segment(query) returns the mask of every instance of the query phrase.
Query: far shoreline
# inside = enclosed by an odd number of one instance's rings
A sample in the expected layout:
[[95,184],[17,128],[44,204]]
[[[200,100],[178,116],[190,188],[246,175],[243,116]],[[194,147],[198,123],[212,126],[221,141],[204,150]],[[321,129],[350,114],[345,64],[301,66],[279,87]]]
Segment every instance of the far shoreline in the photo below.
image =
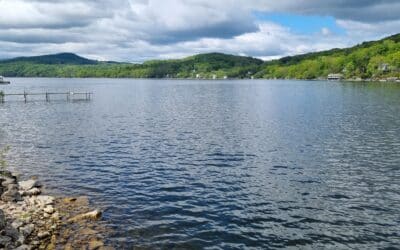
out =
[[[391,84],[392,83],[400,83],[400,79],[392,80],[381,78],[383,79],[342,79],[338,80],[318,79],[294,79],[278,78],[274,79],[270,78],[230,78],[224,79],[190,78],[142,78],[120,77],[62,77],[40,76],[14,76],[6,78],[10,79],[28,79],[32,78],[43,79],[97,79],[120,80],[151,80],[174,81],[172,80],[182,81],[186,80],[193,81],[211,81],[213,82],[230,81],[288,81],[319,82],[330,82],[335,83],[339,82],[346,83],[381,83],[379,84],[387,83]],[[4,85],[7,86],[12,86],[13,82],[11,82],[11,85]]]

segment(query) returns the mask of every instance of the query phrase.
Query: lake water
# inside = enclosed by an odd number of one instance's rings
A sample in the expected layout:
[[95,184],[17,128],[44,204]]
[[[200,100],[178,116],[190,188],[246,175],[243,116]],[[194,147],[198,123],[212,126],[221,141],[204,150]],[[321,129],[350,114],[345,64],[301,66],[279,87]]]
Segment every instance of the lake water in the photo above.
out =
[[67,195],[88,195],[95,206],[103,209],[106,222],[115,230],[109,240],[121,248],[234,249],[268,249],[296,247],[313,248],[357,248],[364,249],[400,247],[400,84],[377,84],[292,81],[212,81],[105,79],[28,79],[14,78],[11,86],[0,86],[6,93],[28,91],[93,91],[94,95],[91,102],[54,100],[48,103],[41,100],[31,100],[27,103],[14,99],[0,105],[0,145],[11,145],[9,161],[12,168],[27,176],[38,175],[51,193]]

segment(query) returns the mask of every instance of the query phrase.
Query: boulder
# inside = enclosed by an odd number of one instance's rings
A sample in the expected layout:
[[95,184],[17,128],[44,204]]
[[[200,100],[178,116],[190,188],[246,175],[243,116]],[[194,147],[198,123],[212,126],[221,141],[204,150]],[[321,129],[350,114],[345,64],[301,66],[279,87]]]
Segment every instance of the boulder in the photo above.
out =
[[44,207],[44,206],[48,205],[52,205],[54,202],[54,197],[46,195],[38,195],[36,198],[36,202],[40,205]]
[[3,187],[6,187],[11,184],[17,184],[17,183],[16,179],[12,178],[11,178],[5,177],[7,178],[3,178],[3,180],[1,184]]
[[11,245],[12,238],[7,236],[0,235],[0,246],[2,249],[4,249],[2,248],[7,249],[6,247],[9,247],[10,243]]
[[16,250],[29,250],[33,249],[29,246],[24,244],[20,246],[15,249]]
[[33,224],[29,224],[25,226],[20,228],[21,229],[19,229],[22,234],[26,237],[30,236],[31,234],[34,230],[35,226]]
[[16,229],[9,225],[7,225],[4,230],[6,236],[7,236],[11,237],[13,241],[17,241],[19,237],[19,231]]
[[39,239],[43,239],[49,237],[50,235],[50,233],[48,232],[39,232],[37,236],[38,236]]
[[22,199],[20,194],[17,189],[13,188],[11,188],[5,192],[1,195],[1,199],[4,201],[8,202],[12,202],[21,201]]
[[53,214],[55,211],[56,210],[52,207],[54,206],[48,205],[43,209],[44,211],[45,212],[49,214]]
[[22,196],[32,196],[39,195],[41,192],[42,191],[38,188],[35,187],[29,190],[20,192]]
[[22,221],[15,219],[17,220],[14,220],[11,224],[11,226],[17,229],[21,227],[24,223]]
[[27,191],[33,188],[41,187],[40,186],[40,185],[37,180],[29,179],[31,180],[21,181],[18,183],[21,189],[25,191]]
[[101,211],[97,210],[95,210],[90,212],[82,214],[81,214],[69,219],[68,221],[70,222],[74,222],[82,220],[96,220],[100,218],[102,214]]

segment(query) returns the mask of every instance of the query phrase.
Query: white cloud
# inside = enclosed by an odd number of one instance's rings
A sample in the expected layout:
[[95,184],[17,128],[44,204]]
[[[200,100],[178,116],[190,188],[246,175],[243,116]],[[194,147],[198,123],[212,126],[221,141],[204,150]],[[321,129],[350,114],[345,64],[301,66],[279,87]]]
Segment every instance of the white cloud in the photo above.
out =
[[[68,1],[56,0],[0,0],[1,15],[0,22],[0,57],[7,57],[62,52],[68,51],[98,59],[132,61],[140,61],[148,59],[181,57],[198,53],[217,51],[236,54],[243,54],[267,59],[325,49],[348,46],[369,39],[374,39],[391,34],[398,29],[400,22],[397,14],[400,9],[400,2],[392,0],[381,1],[365,0],[333,1],[300,0],[295,2],[287,0],[274,1],[254,0],[128,0],[72,0]],[[275,11],[309,15],[329,15],[337,18],[337,24],[347,30],[346,34],[334,36],[326,27],[317,34],[301,35],[293,33],[287,28],[277,24],[258,20],[252,15],[253,11]]]

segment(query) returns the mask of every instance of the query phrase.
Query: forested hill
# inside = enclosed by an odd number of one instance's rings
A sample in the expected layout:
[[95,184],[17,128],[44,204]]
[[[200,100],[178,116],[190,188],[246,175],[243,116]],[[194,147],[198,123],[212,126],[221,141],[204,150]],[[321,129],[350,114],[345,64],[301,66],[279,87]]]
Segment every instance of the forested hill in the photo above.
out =
[[255,58],[229,55],[218,53],[209,53],[176,60],[155,60],[149,61],[139,64],[104,62],[95,61],[87,59],[71,54],[62,54],[32,57],[26,57],[0,61],[0,74],[4,76],[35,77],[123,77],[146,78],[220,78],[228,77],[233,78],[244,78],[256,73],[260,68],[264,61]]
[[289,57],[285,57],[278,60],[267,62],[263,65],[263,69],[255,75],[259,78],[279,78],[302,79],[307,79],[326,78],[328,74],[334,73],[337,74],[342,74],[345,79],[355,79],[359,78],[366,79],[370,78],[375,79],[379,79],[391,77],[400,77],[400,33],[378,41],[365,42],[359,45],[350,48],[340,49],[334,49],[326,51],[311,53]]
[[255,58],[214,53],[196,55],[187,58],[174,60],[153,60],[138,64],[107,62],[102,62],[88,59],[69,53],[31,57],[22,57],[0,61],[0,75],[8,76],[33,77],[123,77],[146,78],[193,78],[210,79],[233,78],[267,78],[290,79],[311,79],[326,78],[330,73],[340,74],[347,79],[367,78],[376,79],[400,77],[400,34],[377,41],[366,42],[351,48],[330,50],[283,58],[277,60],[265,62]]

